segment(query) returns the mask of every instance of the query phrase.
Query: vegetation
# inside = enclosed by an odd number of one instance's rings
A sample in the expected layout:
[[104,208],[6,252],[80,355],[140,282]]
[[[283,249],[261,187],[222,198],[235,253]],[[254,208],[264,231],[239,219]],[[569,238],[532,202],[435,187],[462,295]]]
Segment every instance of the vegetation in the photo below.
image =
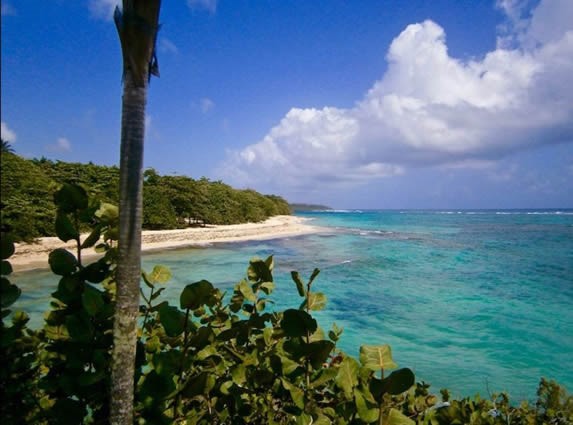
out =
[[[2,211],[2,221],[14,228],[13,238],[17,241],[31,241],[38,237],[55,235],[53,220],[56,211],[53,202],[53,196],[58,187],[65,183],[80,184],[90,195],[104,202],[119,204],[119,167],[54,161],[45,158],[28,160],[5,150],[0,157],[2,178],[0,182],[0,196],[5,207]],[[262,221],[271,216],[291,213],[288,203],[282,198],[274,195],[263,195],[252,190],[237,190],[220,181],[211,181],[207,178],[195,179],[185,176],[161,176],[153,168],[144,171],[143,229],[169,229],[211,224],[232,224]],[[85,226],[80,230],[88,231]]]
[[[169,270],[159,265],[142,274],[142,304],[138,310],[135,372],[134,422],[142,424],[388,424],[568,424],[573,422],[573,399],[556,382],[541,380],[536,403],[515,405],[502,393],[485,400],[477,397],[452,400],[445,389],[440,396],[432,395],[428,384],[415,382],[410,369],[397,369],[389,346],[362,346],[357,360],[336,348],[342,331],[335,325],[324,331],[312,316],[313,312],[326,307],[326,295],[315,290],[319,271],[315,270],[307,280],[292,271],[293,286],[301,298],[301,304],[281,312],[268,308],[272,303],[274,258],[250,260],[246,275],[227,296],[206,280],[187,284],[176,303],[160,298],[171,277]],[[15,247],[4,231],[1,240],[1,324],[0,415],[5,423],[56,424],[109,423],[109,412],[112,329],[117,283],[117,243],[118,209],[112,205],[93,201],[80,186],[64,185],[55,195],[57,214],[55,229],[61,240],[76,240],[75,254],[60,248],[50,254],[49,265],[60,279],[42,329],[34,330],[27,327],[28,314],[10,310],[22,292],[9,279],[12,270],[9,261]],[[93,245],[103,256],[91,264],[82,262],[82,250]],[[90,227],[91,233],[82,241],[78,235],[82,223]]]

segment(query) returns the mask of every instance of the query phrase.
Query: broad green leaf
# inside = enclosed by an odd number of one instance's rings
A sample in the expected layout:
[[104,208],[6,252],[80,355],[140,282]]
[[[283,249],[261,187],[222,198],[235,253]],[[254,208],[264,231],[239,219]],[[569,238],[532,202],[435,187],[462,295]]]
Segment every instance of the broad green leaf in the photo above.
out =
[[260,286],[261,290],[266,293],[264,294],[270,295],[273,291],[275,289],[275,285],[274,282],[267,281],[267,282],[262,283]]
[[417,423],[416,422],[406,416],[399,411],[394,408],[391,408],[388,415],[387,419],[385,423],[387,425],[414,425]]
[[15,285],[11,284],[9,280],[5,278],[0,278],[0,301],[2,308],[6,308],[13,304],[21,295],[21,290]]
[[331,352],[334,348],[334,345],[331,341],[324,340],[312,342],[305,347],[306,355],[311,364],[314,369],[318,369],[321,368],[328,358]]
[[222,383],[220,387],[220,390],[222,394],[226,395],[230,395],[230,393],[231,389],[234,384],[233,381],[227,381],[223,383]]
[[266,327],[263,332],[263,336],[265,343],[265,344],[267,347],[271,345],[272,341],[273,329],[269,327]]
[[167,304],[165,304],[160,307],[159,311],[159,315],[160,321],[164,328],[167,335],[173,337],[180,335],[184,330],[184,317],[181,311],[175,307],[170,306]]
[[[312,416],[304,412],[303,412],[298,415],[296,415],[296,419],[295,424],[298,425],[314,425],[314,421]],[[305,405],[303,403],[303,407],[299,407],[302,409]]]
[[282,369],[282,373],[285,375],[289,375],[295,371],[296,369],[300,367],[300,364],[294,361],[283,355],[284,356],[280,356],[281,363]]
[[[272,274],[266,262],[262,260],[258,259],[252,259],[247,271],[247,276],[250,281],[268,281],[272,282],[273,280]],[[272,262],[272,256],[271,258],[271,264]]]
[[209,357],[214,356],[218,356],[219,354],[216,348],[212,345],[208,345],[196,354],[196,358],[199,360],[204,360]]
[[155,400],[160,400],[166,398],[176,387],[171,376],[162,374],[158,374],[156,370],[151,370],[145,377],[145,379],[139,390],[140,396],[144,399],[149,397]]
[[78,264],[77,260],[74,255],[70,252],[62,248],[58,248],[49,254],[49,262],[52,272],[58,275],[65,276],[71,274],[76,271]]
[[345,357],[341,363],[338,369],[338,373],[335,379],[337,386],[342,389],[347,399],[351,400],[353,395],[353,391],[354,387],[358,384],[358,376],[359,366],[357,362],[351,357]]
[[44,331],[47,338],[53,340],[69,340],[70,336],[66,327],[67,326],[61,325],[56,326],[48,325],[44,325]]
[[331,381],[336,377],[338,373],[338,369],[333,367],[329,367],[327,368],[323,368],[320,372],[318,376],[314,378],[310,385],[311,388],[317,388]]
[[96,289],[86,285],[85,289],[82,295],[82,304],[87,313],[91,316],[95,316],[101,309],[104,305],[104,300],[101,292]]
[[312,425],[332,425],[332,421],[326,416],[319,413],[317,417],[313,420]]
[[314,333],[317,329],[317,323],[315,319],[307,313],[305,311],[292,309],[286,309],[283,314],[283,319],[281,320],[280,325],[286,336],[293,337],[305,336]]
[[289,392],[294,403],[299,409],[304,409],[304,393],[302,389],[291,383],[282,377],[281,381],[285,390],[289,391]]
[[82,210],[88,207],[88,199],[86,191],[80,186],[67,183],[64,183],[61,189],[54,194],[54,201],[60,211],[66,213],[70,213],[78,210]]
[[[308,296],[308,298],[304,300],[299,309],[308,309],[312,311],[318,311],[324,309],[326,305],[327,298],[323,293],[317,292],[311,292]],[[308,300],[308,305],[307,303]]]
[[10,257],[14,254],[15,250],[15,246],[10,236],[3,234],[0,238],[0,255],[2,260],[8,259]]
[[379,417],[379,410],[376,405],[370,403],[366,400],[361,391],[356,388],[354,391],[355,404],[360,417],[364,422],[369,423],[376,421]]
[[398,365],[393,361],[390,346],[386,344],[387,345],[373,346],[364,345],[360,347],[360,361],[363,366],[371,370],[375,371],[398,368]]
[[81,245],[81,249],[89,248],[95,245],[99,240],[101,236],[101,231],[100,226],[97,226],[83,242]]
[[237,364],[234,368],[231,369],[231,374],[232,380],[236,385],[241,386],[246,382],[246,369],[245,365],[241,364]]
[[83,278],[89,282],[94,283],[100,283],[104,280],[109,276],[110,265],[106,261],[102,259],[90,264],[82,270],[81,274]]
[[254,302],[256,301],[256,296],[253,291],[250,283],[245,280],[242,280],[238,285],[238,289],[244,297],[246,299],[249,301]]
[[395,371],[385,378],[383,379],[373,378],[370,382],[370,391],[376,399],[380,399],[383,394],[388,393],[394,395],[400,394],[406,391],[415,384],[415,377],[413,372],[409,368],[404,368]]
[[172,277],[171,272],[167,267],[160,265],[155,265],[151,273],[147,274],[147,278],[148,278],[151,284],[163,284],[169,281]]
[[77,314],[75,315],[71,315],[66,318],[66,325],[69,335],[71,339],[77,342],[89,342],[92,338],[94,329],[89,319],[84,315]]
[[99,208],[94,215],[100,219],[104,224],[109,224],[119,219],[119,210],[117,206],[109,203],[101,203]]
[[301,279],[300,276],[299,272],[295,271],[291,271],[291,276],[293,281],[295,282],[297,289],[298,292],[301,297],[304,297],[306,293],[305,289],[305,285]]
[[58,211],[55,222],[55,229],[57,237],[64,242],[68,242],[70,240],[75,240],[79,238],[79,233],[77,229],[76,229],[67,215],[61,211]]
[[205,304],[210,305],[210,300],[215,290],[212,284],[204,279],[200,281],[187,285],[182,292],[180,298],[180,307],[183,309],[188,309],[195,310]]

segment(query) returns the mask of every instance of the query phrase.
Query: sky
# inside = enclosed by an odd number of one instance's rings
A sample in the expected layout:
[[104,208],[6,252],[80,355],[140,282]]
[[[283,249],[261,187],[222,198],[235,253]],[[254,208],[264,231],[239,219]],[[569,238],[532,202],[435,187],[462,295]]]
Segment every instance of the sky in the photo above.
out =
[[[234,187],[281,195],[291,202],[319,203],[336,208],[432,208],[436,209],[483,208],[573,208],[573,0],[315,0],[178,0],[162,2],[157,50],[161,76],[150,82],[146,121],[145,164],[163,174],[220,179]],[[119,163],[122,80],[121,50],[111,14],[120,0],[1,0],[1,135],[23,157],[112,165]]]

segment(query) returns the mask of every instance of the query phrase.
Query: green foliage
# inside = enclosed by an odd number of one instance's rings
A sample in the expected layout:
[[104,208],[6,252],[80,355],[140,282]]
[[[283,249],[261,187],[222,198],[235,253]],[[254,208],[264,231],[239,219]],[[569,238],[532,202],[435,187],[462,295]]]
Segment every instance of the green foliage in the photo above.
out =
[[[76,234],[69,234],[70,224],[60,216],[54,227],[54,213],[53,196],[57,188],[67,184],[82,188],[90,198],[109,204],[118,204],[119,168],[92,164],[70,163],[49,160],[45,158],[28,160],[22,158],[7,149],[1,154],[1,190],[2,202],[7,206],[2,211],[2,222],[12,227],[15,241],[29,241],[42,236],[53,236],[59,233],[75,240]],[[263,195],[252,190],[237,190],[219,181],[212,182],[205,178],[197,180],[184,176],[161,176],[152,169],[147,169],[144,174],[143,227],[147,229],[170,229],[209,224],[232,224],[261,221],[271,216],[290,213],[290,209],[285,199],[272,195]],[[88,231],[89,227],[80,222],[79,233]]]
[[[554,382],[542,380],[539,387],[537,404],[513,406],[505,394],[495,395],[489,401],[477,397],[451,401],[446,390],[442,391],[442,401],[429,392],[429,385],[415,382],[412,371],[404,367],[384,376],[386,370],[397,368],[389,346],[361,346],[359,361],[338,350],[335,346],[343,331],[335,325],[325,334],[311,313],[326,306],[326,295],[313,291],[320,271],[316,268],[307,281],[294,271],[291,276],[302,301],[299,307],[280,311],[267,311],[275,284],[273,276],[274,258],[250,260],[244,277],[228,297],[207,280],[186,284],[176,304],[160,298],[172,275],[166,267],[158,266],[142,274],[141,300],[137,345],[135,408],[137,423],[144,424],[367,424],[371,423],[395,425],[426,424],[564,424],[573,422],[573,398]],[[20,295],[20,290],[8,280],[11,270],[9,259],[15,247],[7,235],[2,234],[1,328],[2,366],[0,370],[1,414],[4,423],[107,423],[108,413],[112,317],[115,298],[115,282],[117,209],[108,204],[94,204],[81,189],[64,186],[55,196],[60,223],[58,235],[76,240],[76,253],[56,249],[50,256],[50,266],[60,279],[43,327],[38,331],[28,330],[26,313],[9,311]],[[81,256],[82,247],[95,245],[102,257],[84,266]],[[82,223],[91,227],[91,233],[82,241],[78,235]],[[11,317],[11,326],[4,321]]]

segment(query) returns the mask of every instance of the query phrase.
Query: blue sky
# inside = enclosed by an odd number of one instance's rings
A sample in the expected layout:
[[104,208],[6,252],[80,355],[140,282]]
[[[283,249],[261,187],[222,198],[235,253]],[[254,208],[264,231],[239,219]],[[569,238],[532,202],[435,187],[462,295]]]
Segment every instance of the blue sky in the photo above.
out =
[[[163,173],[220,179],[234,186],[282,195],[291,201],[322,203],[338,208],[512,208],[573,207],[573,0],[397,0],[377,1],[181,0],[163,2],[158,50],[161,77],[152,79],[149,96],[145,164]],[[2,0],[1,135],[23,156],[105,164],[118,164],[121,96],[121,52],[111,15],[117,0]]]

